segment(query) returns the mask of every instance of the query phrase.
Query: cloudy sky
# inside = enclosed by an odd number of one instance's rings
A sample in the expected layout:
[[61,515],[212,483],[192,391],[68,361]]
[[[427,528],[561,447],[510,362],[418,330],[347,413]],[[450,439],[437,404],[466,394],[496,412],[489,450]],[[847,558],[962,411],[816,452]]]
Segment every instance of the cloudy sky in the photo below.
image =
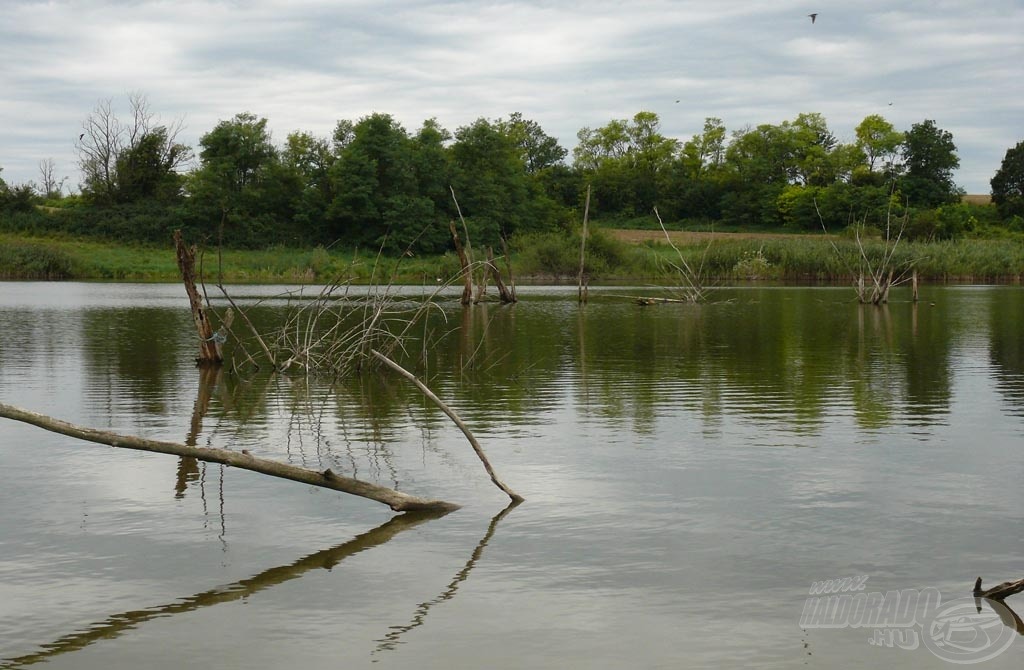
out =
[[985,193],[1006,151],[1024,137],[1024,0],[846,0],[693,0],[573,1],[398,0],[393,2],[339,0],[0,0],[0,167],[8,184],[38,179],[38,161],[52,157],[72,185],[78,182],[74,146],[83,120],[102,98],[123,107],[127,92],[142,92],[165,122],[184,116],[183,141],[192,145],[218,122],[245,110],[267,118],[278,143],[296,129],[328,136],[339,119],[357,119],[373,111],[393,114],[410,132],[432,116],[451,131],[479,117],[498,118],[519,110],[571,149],[581,126],[597,127],[645,109],[659,114],[665,134],[685,140],[701,129],[705,116],[720,117],[729,130],[792,119],[801,112],[821,112],[840,141],[851,141],[854,127],[868,114],[882,114],[901,131],[928,118],[952,133],[962,162],[955,180],[970,193]]

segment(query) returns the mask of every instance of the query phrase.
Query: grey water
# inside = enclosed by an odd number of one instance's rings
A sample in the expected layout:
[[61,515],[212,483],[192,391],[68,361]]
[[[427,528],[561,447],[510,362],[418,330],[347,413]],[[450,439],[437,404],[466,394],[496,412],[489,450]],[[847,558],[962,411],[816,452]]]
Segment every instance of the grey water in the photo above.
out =
[[[197,344],[183,289],[170,284],[0,283],[0,401],[91,427],[150,438],[239,450],[458,503],[463,509],[439,518],[400,516],[371,501],[212,464],[94,445],[0,418],[0,669],[40,664],[55,668],[479,668],[785,668],[950,667],[924,644],[910,650],[872,643],[870,628],[802,626],[801,618],[813,582],[865,575],[867,593],[934,588],[948,601],[968,596],[977,575],[989,585],[1024,577],[1024,291],[1019,287],[924,287],[919,304],[898,290],[885,308],[858,306],[849,288],[745,287],[718,289],[707,304],[638,306],[628,295],[661,295],[657,289],[600,288],[580,307],[574,288],[523,288],[518,305],[462,307],[446,296],[424,328],[430,343],[410,345],[409,363],[470,425],[503,480],[527,499],[511,510],[456,427],[403,380],[382,369],[340,381],[256,370],[234,350],[234,368],[205,374],[192,365]],[[238,299],[261,325],[282,322],[290,306],[282,287],[238,287]],[[983,667],[1019,668],[1024,660],[1024,640],[1017,640]]]

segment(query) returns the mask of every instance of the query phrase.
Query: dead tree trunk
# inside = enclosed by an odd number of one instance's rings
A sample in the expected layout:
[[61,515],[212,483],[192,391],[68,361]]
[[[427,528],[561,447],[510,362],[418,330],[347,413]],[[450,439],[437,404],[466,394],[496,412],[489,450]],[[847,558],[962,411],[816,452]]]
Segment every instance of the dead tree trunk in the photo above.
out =
[[187,246],[184,242],[180,230],[175,230],[173,237],[175,244],[178,265],[190,304],[191,311],[199,340],[199,355],[196,360],[198,365],[220,365],[223,361],[222,349],[223,333],[215,333],[207,315],[195,283],[195,246]]
[[396,511],[428,510],[439,511],[458,509],[458,505],[438,500],[429,500],[416,497],[378,485],[338,475],[329,469],[320,472],[253,456],[245,451],[239,452],[225,449],[189,446],[177,443],[151,440],[133,436],[128,436],[75,425],[44,415],[0,403],[0,417],[11,419],[34,425],[49,431],[92,442],[116,447],[196,458],[202,461],[218,463],[307,484],[331,489],[381,502]]
[[503,281],[500,271],[496,265],[494,259],[493,249],[487,246],[487,261],[488,269],[499,293],[500,303],[507,304],[516,302],[516,298]]
[[473,291],[472,282],[472,275],[469,261],[461,242],[454,221],[450,221],[450,229],[457,254],[459,258],[464,286],[460,304],[467,305],[471,304]]
[[501,236],[502,248],[509,280],[509,289],[513,302],[517,302],[518,301],[515,282],[512,270],[511,261],[511,256],[509,252],[506,236]]
[[578,278],[578,302],[582,304],[587,302],[588,282],[585,273],[585,251],[588,234],[588,225],[591,188],[588,184],[585,206],[581,235],[580,256],[580,260]]

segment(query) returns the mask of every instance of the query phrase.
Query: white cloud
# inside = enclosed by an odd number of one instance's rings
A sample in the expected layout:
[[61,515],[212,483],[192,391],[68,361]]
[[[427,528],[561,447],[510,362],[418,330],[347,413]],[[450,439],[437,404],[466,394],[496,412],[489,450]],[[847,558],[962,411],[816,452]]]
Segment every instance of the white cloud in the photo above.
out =
[[[99,98],[122,99],[127,91],[143,91],[163,118],[187,117],[185,140],[194,144],[220,120],[246,110],[267,117],[278,140],[297,128],[327,135],[338,120],[377,111],[391,113],[411,130],[432,115],[451,130],[481,116],[492,118],[522,110],[570,149],[578,129],[649,110],[660,114],[665,132],[685,139],[702,128],[704,116],[720,116],[730,129],[791,119],[801,112],[822,112],[839,137],[847,137],[866,114],[881,113],[902,129],[930,117],[955,136],[962,164],[957,181],[973,192],[984,192],[1005,151],[1024,137],[1024,90],[1016,64],[1024,58],[1024,9],[1015,0],[996,0],[983,10],[953,2],[855,0],[836,7],[808,3],[643,0],[634,3],[561,1],[504,2],[400,0],[389,3],[267,0],[105,1],[15,1],[0,4],[0,164],[8,181],[35,180],[38,160],[53,156],[63,172],[74,174],[73,142],[81,123]],[[820,13],[813,26],[806,14]]]

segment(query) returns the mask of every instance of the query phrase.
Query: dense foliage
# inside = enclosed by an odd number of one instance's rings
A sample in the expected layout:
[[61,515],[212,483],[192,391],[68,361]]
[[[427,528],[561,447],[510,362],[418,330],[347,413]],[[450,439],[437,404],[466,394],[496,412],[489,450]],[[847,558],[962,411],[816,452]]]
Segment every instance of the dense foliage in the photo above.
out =
[[83,178],[80,195],[64,196],[53,178],[53,161],[40,162],[45,187],[0,185],[0,229],[35,233],[64,232],[134,241],[165,242],[174,228],[185,228],[190,237],[237,247],[343,245],[382,248],[391,253],[434,253],[450,248],[449,222],[465,216],[473,243],[494,244],[511,237],[570,232],[581,218],[584,192],[592,186],[591,218],[621,225],[651,223],[655,206],[665,221],[801,231],[839,230],[855,223],[884,228],[887,218],[910,213],[912,235],[922,238],[951,238],[1021,216],[1022,147],[1012,148],[992,184],[998,212],[963,206],[952,175],[959,163],[952,135],[927,119],[903,133],[879,115],[868,116],[854,129],[855,141],[840,143],[820,113],[804,113],[792,120],[728,131],[718,118],[707,118],[703,130],[684,142],[664,135],[657,115],[648,111],[580,131],[572,156],[536,123],[515,112],[506,119],[479,119],[450,133],[433,118],[411,133],[389,114],[375,113],[355,121],[339,120],[330,138],[295,131],[278,144],[271,135],[266,118],[244,112],[221,122],[201,137],[196,151],[176,141],[181,124],[160,124],[141,95],[130,97],[131,120],[120,121],[108,100],[88,115],[77,146]]

